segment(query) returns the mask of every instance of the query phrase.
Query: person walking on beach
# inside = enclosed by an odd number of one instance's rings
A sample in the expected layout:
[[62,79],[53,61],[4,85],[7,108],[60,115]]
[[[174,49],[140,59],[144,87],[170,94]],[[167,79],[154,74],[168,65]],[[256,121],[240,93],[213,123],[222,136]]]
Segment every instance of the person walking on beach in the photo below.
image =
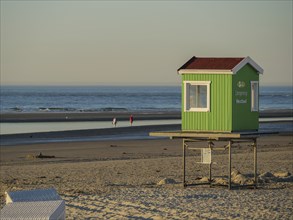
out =
[[133,115],[130,115],[130,120],[129,118],[130,122],[131,127],[133,123],[134,118],[133,120]]
[[117,121],[116,117],[114,117],[112,121],[113,126],[116,127]]

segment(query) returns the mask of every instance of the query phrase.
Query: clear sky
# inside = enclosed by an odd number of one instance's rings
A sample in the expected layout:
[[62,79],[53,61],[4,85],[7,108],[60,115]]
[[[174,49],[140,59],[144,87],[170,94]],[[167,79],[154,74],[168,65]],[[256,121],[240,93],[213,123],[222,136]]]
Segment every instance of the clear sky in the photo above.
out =
[[292,85],[292,0],[284,1],[144,1],[137,2],[133,1],[1,1],[1,85],[180,85],[180,78],[177,74],[177,69],[193,56],[206,57],[238,57],[249,56],[254,60],[264,69],[264,73],[261,77],[261,85]]

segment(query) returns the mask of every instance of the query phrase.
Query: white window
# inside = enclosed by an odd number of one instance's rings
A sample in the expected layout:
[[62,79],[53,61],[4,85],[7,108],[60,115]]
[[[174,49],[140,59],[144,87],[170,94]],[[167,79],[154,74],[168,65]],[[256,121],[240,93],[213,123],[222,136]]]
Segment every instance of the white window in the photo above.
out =
[[259,111],[259,83],[258,81],[251,81],[251,111]]
[[185,81],[184,84],[185,96],[184,105],[184,109],[185,111],[206,112],[210,111],[210,81]]

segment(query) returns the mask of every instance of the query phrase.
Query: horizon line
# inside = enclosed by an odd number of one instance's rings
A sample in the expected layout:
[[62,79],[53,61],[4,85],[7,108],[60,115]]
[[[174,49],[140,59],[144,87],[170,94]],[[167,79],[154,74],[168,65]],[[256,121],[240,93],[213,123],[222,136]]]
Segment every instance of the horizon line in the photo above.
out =
[[[0,82],[0,87],[5,86],[35,86],[37,87],[48,86],[55,87],[53,86],[59,87],[59,86],[78,87],[91,87],[96,86],[115,87],[156,87],[160,86],[165,87],[173,87],[180,86],[181,88],[181,82],[177,84],[139,84],[141,83],[133,84],[112,84],[108,83],[102,84],[1,84]],[[293,87],[293,85],[291,84],[264,84],[260,83],[260,87],[266,86],[275,87]]]

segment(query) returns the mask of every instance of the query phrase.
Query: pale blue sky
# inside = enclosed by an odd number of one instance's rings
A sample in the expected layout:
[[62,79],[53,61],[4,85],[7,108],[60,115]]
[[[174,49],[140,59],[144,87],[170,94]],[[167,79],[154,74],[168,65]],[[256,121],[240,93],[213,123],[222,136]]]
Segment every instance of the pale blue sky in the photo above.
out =
[[249,56],[253,59],[264,69],[264,73],[261,77],[261,85],[292,85],[292,1],[158,1],[144,1],[140,2],[128,1],[1,1],[1,85],[8,85],[14,84],[29,85],[180,85],[180,78],[177,74],[177,69],[193,56],[216,57],[236,57]]

